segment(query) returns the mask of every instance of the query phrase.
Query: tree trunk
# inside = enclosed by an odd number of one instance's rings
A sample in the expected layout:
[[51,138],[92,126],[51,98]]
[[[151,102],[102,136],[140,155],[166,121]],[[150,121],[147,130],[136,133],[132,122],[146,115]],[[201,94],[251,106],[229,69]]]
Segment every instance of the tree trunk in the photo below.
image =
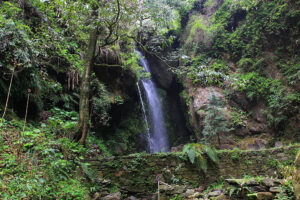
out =
[[28,90],[27,101],[26,106],[25,115],[23,128],[23,132],[24,132],[26,124],[27,116],[28,112],[29,100],[31,90],[29,88]]
[[10,82],[7,95],[6,101],[3,114],[1,119],[1,123],[3,123],[3,120],[5,116],[7,108],[10,95],[11,88],[13,80],[15,69],[17,65],[17,63],[18,62],[14,61],[14,65],[13,70],[11,76]]
[[221,149],[220,135],[221,134],[217,133],[218,143],[219,149]]
[[90,83],[91,69],[92,69],[95,51],[96,47],[98,32],[97,28],[95,28],[90,31],[90,36],[88,48],[87,53],[85,59],[85,66],[82,78],[81,88],[80,89],[79,116],[79,120],[78,125],[77,132],[75,135],[75,140],[79,140],[79,144],[84,144],[87,136],[87,133],[89,129],[89,103]]

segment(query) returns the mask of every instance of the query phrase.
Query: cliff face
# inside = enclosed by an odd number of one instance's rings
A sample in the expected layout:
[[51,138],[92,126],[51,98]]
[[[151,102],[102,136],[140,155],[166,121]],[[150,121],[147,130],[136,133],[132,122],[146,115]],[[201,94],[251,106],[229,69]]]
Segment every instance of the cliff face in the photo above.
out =
[[181,69],[184,75],[182,79],[187,92],[186,99],[189,106],[190,121],[198,139],[202,138],[204,129],[209,123],[205,118],[210,111],[208,107],[212,93],[223,103],[219,108],[231,130],[222,132],[221,148],[227,148],[240,147],[245,149],[252,148],[259,148],[266,145],[273,146],[277,140],[299,140],[300,134],[300,118],[299,107],[300,103],[299,88],[299,76],[300,71],[299,58],[299,51],[294,47],[299,46],[299,24],[294,17],[299,16],[299,3],[292,1],[288,2],[267,2],[263,1],[247,3],[233,1],[202,0],[195,2],[198,6],[189,13],[189,19],[180,39],[183,52],[188,59]]
[[[151,54],[147,56],[152,64],[155,78],[160,85],[167,90],[174,90],[171,85],[176,81],[181,83],[185,89],[181,93],[181,104],[187,111],[188,119],[191,129],[194,133],[197,140],[203,139],[206,130],[213,125],[214,118],[209,119],[208,114],[215,109],[221,114],[227,129],[218,133],[222,137],[220,148],[230,148],[239,147],[243,149],[262,148],[260,147],[279,145],[281,140],[290,141],[300,141],[300,95],[299,91],[300,81],[299,75],[300,71],[299,44],[300,34],[299,27],[299,2],[293,1],[279,1],[275,2],[267,1],[252,1],[246,2],[227,0],[200,0],[195,2],[194,6],[181,21],[182,28],[175,45],[171,48],[160,49],[156,46],[161,46],[158,39],[146,39],[146,44],[159,58]],[[211,100],[214,95],[220,103],[218,106],[213,106]],[[216,136],[212,136],[211,142],[216,143]],[[172,75],[169,71],[175,71],[176,76]]]

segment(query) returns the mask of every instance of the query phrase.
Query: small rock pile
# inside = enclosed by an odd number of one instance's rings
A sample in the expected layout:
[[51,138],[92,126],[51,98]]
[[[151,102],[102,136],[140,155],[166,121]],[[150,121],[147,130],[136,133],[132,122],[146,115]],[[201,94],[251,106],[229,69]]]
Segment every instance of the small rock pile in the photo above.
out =
[[[256,179],[226,179],[224,185],[222,189],[217,189],[207,190],[203,192],[204,188],[202,187],[190,189],[185,186],[179,185],[173,185],[163,184],[159,186],[159,192],[160,200],[167,200],[175,197],[179,197],[183,199],[204,200],[245,200],[249,199],[254,200],[271,200],[276,199],[276,195],[280,193],[288,196],[290,195],[283,186],[285,180],[279,179],[265,178],[261,180]],[[158,196],[157,192],[154,196]],[[158,199],[157,197],[152,199]]]
[[[249,199],[266,200],[270,200],[275,199],[276,194],[281,193],[286,193],[286,190],[281,186],[284,184],[284,180],[281,179],[277,179],[265,178],[261,180],[253,179],[226,179],[226,182],[228,186],[225,195],[229,197],[226,199]],[[225,199],[227,198],[220,198],[217,200]]]

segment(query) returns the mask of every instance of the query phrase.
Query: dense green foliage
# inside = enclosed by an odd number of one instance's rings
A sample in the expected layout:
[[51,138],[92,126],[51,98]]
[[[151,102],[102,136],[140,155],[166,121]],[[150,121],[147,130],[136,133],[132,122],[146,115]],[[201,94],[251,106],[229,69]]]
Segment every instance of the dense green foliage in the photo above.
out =
[[[78,108],[80,75],[84,67],[84,56],[87,46],[89,29],[96,27],[101,29],[98,42],[96,61],[100,60],[100,64],[112,64],[104,62],[113,51],[113,56],[117,57],[118,63],[127,73],[134,73],[132,77],[139,76],[140,68],[137,63],[137,59],[126,55],[133,50],[133,39],[138,29],[136,19],[141,15],[136,15],[142,7],[139,1],[126,2],[128,1],[71,1],[67,2],[59,0],[51,1],[29,0],[27,1],[0,1],[0,93],[0,109],[2,113],[9,85],[9,80],[12,73],[14,77],[8,107],[8,111],[1,127],[0,165],[1,169],[0,187],[1,199],[89,199],[89,193],[99,189],[96,183],[92,186],[87,182],[94,183],[94,175],[83,160],[88,155],[112,155],[109,151],[115,152],[114,145],[124,141],[125,146],[130,144],[130,139],[125,137],[136,137],[143,129],[138,118],[133,120],[129,119],[121,124],[115,124],[115,128],[109,131],[117,132],[114,136],[104,137],[108,143],[98,137],[105,132],[91,134],[87,139],[86,147],[82,147],[72,140],[78,118]],[[111,113],[112,106],[121,106],[124,102],[124,94],[114,90],[97,79],[93,73],[91,101],[93,123],[106,127],[111,123]],[[23,121],[18,117],[24,117],[27,97],[27,89],[31,89],[29,104],[29,119],[34,121],[26,124],[26,129],[22,133]],[[119,14],[118,33],[110,31],[111,13]],[[99,8],[99,19],[95,18],[93,11],[95,7]],[[101,49],[103,44],[108,44],[105,49]],[[101,56],[103,52],[108,52],[108,55],[104,53],[104,60]],[[131,147],[126,152],[136,150]],[[107,35],[112,35],[111,39]]]
[[[185,31],[182,36],[183,44],[183,66],[174,71],[184,77],[188,77],[194,85],[209,86],[213,85],[225,88],[232,94],[238,92],[243,92],[253,104],[260,102],[264,102],[267,106],[265,109],[268,119],[269,126],[275,128],[278,132],[283,133],[288,123],[288,119],[298,114],[300,104],[299,91],[298,89],[300,81],[299,76],[299,36],[300,32],[299,27],[299,2],[293,1],[288,2],[283,0],[273,1],[239,1],[227,0],[221,4],[211,1],[205,1],[203,13],[196,12],[192,12]],[[216,5],[216,12],[209,13]],[[208,14],[212,14],[210,18]]]
[[[200,125],[190,132],[195,132],[199,143],[182,145],[188,140],[193,141],[194,135],[180,135],[177,124],[171,121],[165,124],[170,136],[170,143],[183,146],[181,157],[188,160],[204,173],[207,171],[209,160],[218,165],[218,158],[212,147],[217,137],[220,148],[220,137],[234,129],[251,128],[250,120],[256,113],[250,109],[258,105],[267,119],[261,123],[267,124],[270,132],[279,137],[295,132],[296,137],[300,138],[298,129],[292,127],[299,122],[300,98],[300,21],[300,2],[293,0],[249,0],[245,1],[229,0],[220,1],[212,0],[86,0],[73,1],[55,0],[8,0],[0,2],[0,114],[4,111],[7,94],[9,97],[7,113],[0,125],[0,199],[88,199],[97,192],[101,191],[104,186],[99,178],[90,167],[86,160],[96,158],[104,158],[138,152],[145,152],[147,141],[145,141],[146,128],[141,113],[141,109],[136,89],[136,84],[142,76],[146,77],[139,64],[139,56],[133,51],[138,46],[170,67],[168,61],[163,58],[166,49],[180,54],[178,62],[180,67],[170,69],[177,74],[181,83],[174,79],[168,90],[160,92],[160,96],[167,100],[168,95],[176,96],[175,92],[181,93],[183,108],[188,110],[187,117],[193,115],[195,103],[193,97],[199,88],[212,87],[224,92],[224,99],[219,98],[213,91],[205,105],[195,112],[202,112],[196,117]],[[91,58],[91,77],[87,85],[90,89],[86,99],[89,106],[88,124],[91,128],[84,147],[74,141],[74,134],[78,131],[80,90],[79,86],[83,79],[82,73],[86,67],[87,48],[91,29],[97,31],[95,55]],[[167,121],[173,117],[172,105],[166,100],[162,102],[169,110],[165,112]],[[245,105],[240,105],[231,99],[245,96]],[[117,192],[119,188],[111,183],[109,193]],[[27,113],[26,102],[29,96],[28,116],[26,124],[23,119]],[[137,159],[133,161],[132,170],[141,165]],[[287,199],[286,195],[279,193],[277,199]],[[242,188],[231,188],[233,194]],[[144,40],[154,45],[143,46]],[[9,92],[10,80],[13,80],[10,94]],[[291,192],[289,184],[284,190]],[[181,92],[180,83],[186,88]],[[173,177],[172,183],[176,183],[177,178]],[[273,166],[278,162],[270,161]]]
[[10,121],[5,121],[1,126],[1,147],[0,166],[2,167],[0,180],[1,196],[2,199],[21,199],[25,198],[36,199],[52,199],[56,198],[71,199],[82,199],[87,194],[89,190],[86,186],[82,184],[83,177],[77,176],[76,173],[80,168],[81,165],[85,165],[82,161],[87,150],[66,138],[65,135],[69,133],[69,129],[76,124],[77,117],[76,113],[62,111],[58,109],[53,109],[51,117],[44,123],[37,125],[28,125],[25,131],[21,132],[23,122],[18,120]]

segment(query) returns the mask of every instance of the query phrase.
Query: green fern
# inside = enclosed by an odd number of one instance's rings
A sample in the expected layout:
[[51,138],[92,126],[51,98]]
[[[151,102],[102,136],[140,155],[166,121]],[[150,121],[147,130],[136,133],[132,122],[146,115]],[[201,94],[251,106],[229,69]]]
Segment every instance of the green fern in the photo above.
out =
[[83,171],[88,178],[93,182],[95,181],[95,177],[96,177],[94,172],[90,167],[89,169],[89,164],[87,163],[80,163],[81,166]]
[[[219,160],[217,155],[215,151],[209,146],[195,143],[196,144],[186,144],[183,149],[183,154],[186,154],[189,160],[192,164],[197,164],[195,165],[205,173],[207,172],[208,166],[207,162],[207,157],[211,160],[212,161],[216,164],[219,164]],[[206,157],[205,155],[207,155],[208,156]]]
[[201,155],[197,157],[197,163],[196,163],[198,168],[200,168],[205,174],[207,171],[208,167],[206,158],[202,155]]
[[187,154],[191,163],[193,164],[195,160],[195,153],[194,149],[189,149],[187,152]]
[[204,146],[204,149],[206,150],[204,150],[208,156],[214,163],[219,164],[219,161],[216,151],[214,150],[209,146]]

